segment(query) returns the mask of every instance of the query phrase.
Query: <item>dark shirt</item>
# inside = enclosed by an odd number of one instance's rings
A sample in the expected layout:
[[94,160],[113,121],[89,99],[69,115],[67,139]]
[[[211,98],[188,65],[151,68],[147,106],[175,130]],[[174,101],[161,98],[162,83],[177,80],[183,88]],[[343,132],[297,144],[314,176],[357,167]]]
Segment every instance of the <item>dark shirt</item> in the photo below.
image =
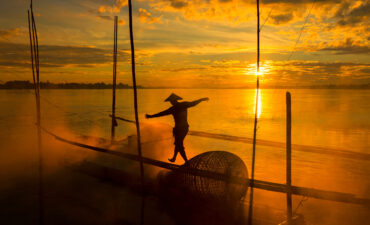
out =
[[186,128],[190,125],[188,125],[187,116],[187,109],[196,105],[200,102],[198,99],[197,101],[189,102],[178,102],[168,109],[152,116],[156,117],[163,116],[171,114],[173,115],[175,122],[175,128]]
[[172,116],[173,115],[175,123],[175,128],[177,128],[188,127],[187,114],[187,109],[190,107],[189,102],[181,102],[174,105],[170,108],[167,110],[171,111]]

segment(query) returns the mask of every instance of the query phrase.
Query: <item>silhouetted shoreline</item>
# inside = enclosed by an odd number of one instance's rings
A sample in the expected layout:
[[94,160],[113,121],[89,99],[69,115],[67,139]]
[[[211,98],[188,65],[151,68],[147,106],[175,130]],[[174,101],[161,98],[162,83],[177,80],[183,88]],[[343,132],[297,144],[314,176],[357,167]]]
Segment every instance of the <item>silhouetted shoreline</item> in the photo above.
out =
[[[44,82],[40,82],[41,89],[112,89],[112,84],[107,84],[103,82],[93,83],[77,83],[73,82],[69,83],[58,83]],[[326,85],[288,86],[283,85],[279,86],[275,85],[264,85],[259,88],[264,89],[370,89],[370,83],[366,84],[356,85]],[[233,87],[159,87],[146,87],[138,85],[137,88],[142,89],[255,89],[255,86]],[[33,84],[29,81],[25,81],[15,80],[13,81],[8,81],[3,84],[0,84],[0,89],[34,89]],[[117,89],[132,89],[131,85],[120,83],[117,85]]]
[[[40,82],[40,88],[43,89],[112,89],[112,84],[105,84],[104,82],[92,83],[56,83],[44,82]],[[9,81],[3,84],[0,84],[0,89],[32,89],[34,88],[33,84],[29,81],[18,81],[14,80],[16,81]],[[126,84],[120,83],[115,87],[118,89],[130,89],[133,87]],[[138,86],[138,88],[142,88],[144,87]]]

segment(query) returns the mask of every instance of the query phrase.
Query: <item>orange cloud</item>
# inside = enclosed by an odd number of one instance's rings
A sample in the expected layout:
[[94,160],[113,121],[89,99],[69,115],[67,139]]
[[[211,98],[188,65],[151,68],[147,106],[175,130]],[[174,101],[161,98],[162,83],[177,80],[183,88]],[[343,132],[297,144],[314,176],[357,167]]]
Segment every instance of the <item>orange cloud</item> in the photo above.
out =
[[364,44],[358,41],[355,41],[350,38],[347,38],[345,41],[333,42],[324,47],[318,50],[325,51],[332,51],[336,53],[334,54],[369,54],[370,52],[370,48],[368,44]]
[[126,0],[115,0],[115,4],[114,2],[113,6],[107,5],[103,5],[99,6],[98,11],[98,13],[111,13],[109,14],[119,13],[121,9],[122,8],[128,4],[128,1]]
[[156,17],[152,16],[150,12],[149,13],[146,9],[140,8],[139,9],[139,18],[141,23],[145,23],[149,24],[156,23],[162,23],[160,19],[160,17]]
[[21,33],[19,28],[15,28],[11,29],[0,29],[0,38],[8,38],[13,36],[17,36],[21,34],[19,33]]
[[[113,21],[114,19],[114,17],[110,15],[97,15],[98,18],[105,20]],[[123,19],[119,19],[118,22],[119,25],[125,25],[126,23],[127,22]]]
[[364,22],[368,22],[369,21],[370,3],[367,1],[344,1],[341,5],[341,6],[337,11],[334,16],[334,18],[338,20],[337,23],[342,26],[349,26],[357,24]]
[[228,21],[234,23],[238,23],[249,20],[252,15],[253,17],[252,10],[246,5],[250,5],[244,0],[210,0],[206,1],[202,0],[195,0],[191,1],[183,0],[151,0],[151,5],[155,10],[163,12],[177,12],[181,13],[186,19],[191,20],[199,21],[200,20],[213,21],[224,22]]

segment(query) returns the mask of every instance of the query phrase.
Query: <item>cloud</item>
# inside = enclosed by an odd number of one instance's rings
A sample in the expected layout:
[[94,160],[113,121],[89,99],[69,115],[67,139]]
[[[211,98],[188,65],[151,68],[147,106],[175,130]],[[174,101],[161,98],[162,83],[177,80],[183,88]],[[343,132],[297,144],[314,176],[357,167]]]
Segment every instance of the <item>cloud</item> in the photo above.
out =
[[364,22],[368,23],[369,20],[370,4],[368,1],[359,3],[357,1],[353,1],[349,2],[348,1],[344,1],[339,8],[335,14],[333,18],[338,20],[337,24],[343,26],[349,26]]
[[252,14],[252,10],[245,6],[249,5],[248,1],[242,0],[194,0],[190,1],[184,0],[150,0],[150,6],[157,11],[164,12],[174,12],[181,13],[187,20],[196,21],[204,20],[209,21],[226,22],[239,23],[243,21],[248,21]]
[[156,23],[162,23],[160,19],[160,17],[156,17],[152,16],[150,12],[149,13],[146,9],[140,8],[139,9],[139,18],[141,23],[145,23],[149,24]]
[[19,28],[14,28],[12,29],[0,29],[0,38],[9,38],[13,36],[19,36],[20,34],[21,33]]
[[[110,5],[100,5],[96,11],[96,9],[90,10],[88,11],[93,14],[94,14],[99,18],[105,20],[113,21],[114,20],[114,16],[111,14],[116,14],[120,13],[121,9],[127,5],[129,1],[125,0],[115,0],[114,4],[112,6]],[[123,19],[119,19],[118,22],[119,25],[125,25],[126,23],[127,22]]]
[[343,1],[341,0],[262,0],[263,4],[282,4],[280,3],[287,4],[303,4],[316,2],[319,3],[321,2],[326,3],[337,3]]
[[[161,12],[174,12],[181,13],[187,20],[196,21],[204,20],[213,22],[238,24],[256,19],[256,4],[255,0],[194,0],[190,1],[180,0],[149,0],[151,8]],[[313,3],[320,8],[329,5],[332,7],[344,0],[266,0],[261,2],[260,13],[261,11],[262,16],[266,16],[267,12],[271,10],[273,11],[270,22],[266,24],[278,25],[296,22],[304,19],[305,13],[309,7],[311,7]]]
[[271,65],[272,70],[267,77],[278,84],[281,81],[293,81],[297,83],[307,84],[311,84],[318,83],[327,84],[332,82],[337,83],[343,82],[356,83],[366,80],[370,83],[370,74],[366,71],[370,68],[370,64],[364,63],[338,62],[330,62],[308,61],[273,61]]
[[287,14],[271,15],[272,22],[273,21],[272,23],[276,25],[286,24],[287,23],[293,19],[293,14],[291,13],[285,13]]
[[363,44],[360,42],[352,40],[354,39],[348,38],[344,41],[338,42],[337,43],[333,43],[330,45],[326,47],[321,48],[320,51],[333,51],[337,54],[369,54],[370,52],[370,48],[368,44]]
[[[269,61],[264,64],[266,69],[261,78],[261,83],[263,87],[284,85],[293,86],[325,85],[332,84],[338,85],[341,84],[359,84],[370,83],[370,73],[369,75],[370,64],[360,63],[332,62],[306,61]],[[219,61],[209,65],[197,66],[194,63],[191,67],[179,66],[174,69],[163,69],[151,72],[156,74],[165,73],[161,77],[157,77],[156,80],[165,85],[183,87],[201,87],[234,88],[253,87],[255,84],[255,76],[248,76],[247,70],[255,71],[255,64],[246,62],[242,62],[238,65],[219,64]],[[176,79],[175,81],[171,73],[176,73]],[[146,86],[154,85],[149,83]]]
[[178,9],[186,7],[188,4],[189,3],[185,0],[169,0],[170,3],[173,8],[177,8]]
[[215,60],[214,59],[213,64],[222,65],[228,66],[233,65],[237,65],[241,63],[239,60],[228,60],[224,59],[226,60]]
[[98,10],[98,13],[108,13],[112,14],[119,13],[123,7],[127,5],[128,3],[128,1],[126,0],[115,0],[115,2],[112,6],[108,5],[103,5],[99,6]]
[[[110,15],[97,15],[98,18],[105,20],[113,21],[114,19],[114,17]],[[118,22],[119,25],[125,25],[126,23],[126,21],[122,19],[119,19]]]
[[179,68],[167,69],[163,69],[160,71],[169,72],[178,72],[191,71],[193,72],[202,70],[206,70],[208,68],[204,67],[185,67],[183,68]]
[[[40,57],[40,67],[89,67],[111,63],[112,59],[112,50],[87,46],[67,46],[45,45],[39,45]],[[19,44],[0,42],[0,66],[7,67],[29,67],[30,61],[29,44]],[[119,50],[118,55],[121,61],[129,61],[129,54],[124,50]]]

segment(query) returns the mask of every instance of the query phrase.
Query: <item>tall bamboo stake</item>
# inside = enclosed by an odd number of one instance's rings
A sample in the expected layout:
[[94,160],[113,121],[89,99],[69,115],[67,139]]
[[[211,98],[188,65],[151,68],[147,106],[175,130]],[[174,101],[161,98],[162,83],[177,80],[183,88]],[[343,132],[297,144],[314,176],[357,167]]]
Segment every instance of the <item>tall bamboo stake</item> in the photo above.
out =
[[[31,65],[33,80],[34,85],[36,82],[35,73],[34,62],[33,43],[33,39],[31,33],[31,23],[30,12],[28,9],[27,13],[28,11],[28,19],[29,33],[30,45],[31,61]],[[37,86],[34,86],[35,96],[36,102],[37,100],[37,89],[35,87]],[[33,31],[32,32],[33,34]]]
[[286,170],[286,176],[287,196],[287,219],[288,225],[292,224],[292,204],[291,183],[291,96],[289,92],[287,92],[286,95],[286,114],[287,112],[286,119]]
[[255,161],[256,141],[257,130],[258,114],[258,109],[259,89],[259,80],[260,60],[260,21],[259,4],[259,0],[257,0],[257,80],[255,107],[254,129],[253,142],[252,164],[251,173],[251,183],[250,200],[249,211],[248,220],[248,224],[252,224],[253,204],[253,193],[254,175]]
[[115,133],[115,126],[117,126],[117,124],[115,116],[116,98],[116,82],[117,64],[117,35],[118,31],[117,26],[118,18],[119,17],[115,16],[114,21],[114,40],[113,59],[113,88],[112,86],[113,91],[112,110],[112,118],[111,135],[111,139],[112,143],[114,141]]
[[38,38],[36,25],[33,12],[33,5],[31,0],[30,9],[28,12],[29,34],[30,38],[31,60],[32,66],[32,71],[34,86],[36,101],[37,123],[38,150],[38,157],[39,165],[38,169],[39,175],[39,217],[39,224],[44,224],[44,216],[43,183],[43,159],[42,146],[41,125],[41,121],[40,98],[40,90],[39,67],[39,57]]
[[[133,84],[134,98],[135,118],[137,133],[137,141],[138,153],[139,157],[142,157],[141,148],[140,127],[138,115],[138,111],[137,92],[136,82],[135,65],[135,58],[134,41],[133,36],[132,15],[132,5],[131,0],[128,0],[129,16],[130,39],[131,49],[131,58],[132,72]],[[143,192],[144,184],[144,170],[142,161],[140,161],[140,170],[141,176],[142,190]]]

